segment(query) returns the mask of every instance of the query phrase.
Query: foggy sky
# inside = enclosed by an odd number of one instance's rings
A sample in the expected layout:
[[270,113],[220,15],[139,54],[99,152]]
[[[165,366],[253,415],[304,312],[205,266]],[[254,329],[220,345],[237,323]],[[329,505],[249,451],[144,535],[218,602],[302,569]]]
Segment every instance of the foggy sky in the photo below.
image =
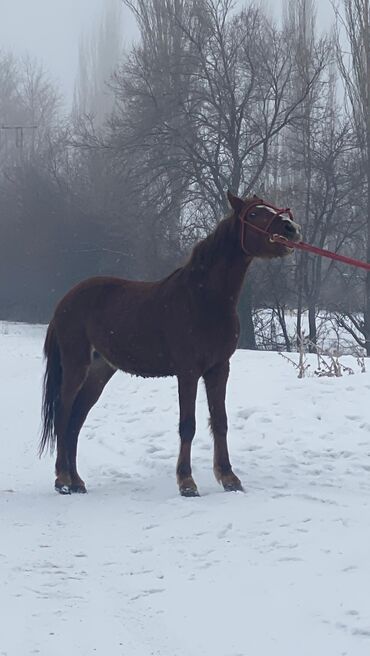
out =
[[[71,101],[77,68],[78,41],[81,33],[88,33],[96,23],[106,0],[0,0],[0,50],[11,50],[17,55],[27,53],[41,61],[51,77],[59,86],[62,92]],[[127,46],[136,35],[135,22],[129,10],[123,6],[123,30],[124,42]],[[329,0],[317,0],[318,12],[318,26],[326,27],[330,25],[332,14]],[[267,0],[266,4],[275,7],[279,0]],[[239,0],[237,4],[243,4],[243,0]]]
[[[51,77],[60,87],[61,91],[71,99],[77,70],[79,37],[82,33],[89,34],[91,30],[96,24],[104,6],[104,0],[0,0],[0,50],[10,50],[19,56],[26,53],[37,58],[42,64]],[[123,6],[123,31],[124,43],[130,43],[136,31],[134,18],[129,10]]]

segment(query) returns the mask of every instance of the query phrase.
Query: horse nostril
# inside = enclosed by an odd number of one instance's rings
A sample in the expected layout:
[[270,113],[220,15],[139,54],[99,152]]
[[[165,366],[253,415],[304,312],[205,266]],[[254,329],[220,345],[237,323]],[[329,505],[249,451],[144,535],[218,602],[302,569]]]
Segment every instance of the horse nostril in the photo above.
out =
[[295,235],[296,234],[296,230],[295,226],[291,223],[285,222],[284,225],[284,233],[290,237]]

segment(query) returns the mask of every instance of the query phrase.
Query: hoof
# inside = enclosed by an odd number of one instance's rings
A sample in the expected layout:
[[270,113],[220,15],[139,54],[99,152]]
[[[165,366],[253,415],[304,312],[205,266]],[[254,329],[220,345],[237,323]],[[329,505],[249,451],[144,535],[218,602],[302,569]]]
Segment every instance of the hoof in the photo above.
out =
[[183,487],[185,488],[180,488],[180,495],[184,497],[198,497],[200,496],[198,491],[196,487]]
[[198,497],[200,496],[195,482],[191,475],[184,477],[178,477],[178,483],[180,495],[186,497]]
[[226,492],[238,492],[236,491],[245,492],[241,482],[237,476],[232,472],[227,473],[222,476],[218,478],[219,482],[222,483],[223,487]]
[[228,482],[223,484],[224,490],[227,492],[237,492],[239,491],[244,493],[245,491],[240,481],[236,481],[238,482]]
[[71,494],[71,490],[70,486],[66,485],[61,485],[55,484],[55,491],[62,495],[69,495]]
[[87,493],[87,490],[85,486],[80,484],[78,485],[71,485],[70,488],[70,493],[85,494]]

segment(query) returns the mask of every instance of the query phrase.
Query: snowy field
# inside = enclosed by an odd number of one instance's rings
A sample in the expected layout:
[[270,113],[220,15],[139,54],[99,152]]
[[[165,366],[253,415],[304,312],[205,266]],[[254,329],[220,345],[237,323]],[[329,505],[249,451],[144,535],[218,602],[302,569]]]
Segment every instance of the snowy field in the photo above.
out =
[[197,432],[193,452],[193,472],[202,497],[189,500],[178,495],[174,472],[178,452],[176,379],[143,380],[118,374],[112,379],[98,405],[89,416],[80,439],[80,473],[87,483],[89,495],[62,497],[53,492],[53,462],[49,457],[37,459],[44,328],[0,324],[1,400],[0,513],[0,656],[257,656],[370,656],[370,372],[335,378],[298,378],[294,367],[275,353],[238,352],[233,358],[228,392],[229,442],[234,469],[245,485],[246,493],[224,493],[213,478],[204,389],[200,386],[197,411]]

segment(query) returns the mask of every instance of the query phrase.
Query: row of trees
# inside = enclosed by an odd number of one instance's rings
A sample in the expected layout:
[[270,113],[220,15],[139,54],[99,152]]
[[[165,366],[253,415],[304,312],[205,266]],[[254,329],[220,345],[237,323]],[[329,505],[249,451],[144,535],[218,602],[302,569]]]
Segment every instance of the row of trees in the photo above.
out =
[[[90,274],[108,273],[149,279],[163,275],[182,262],[196,240],[210,230],[227,211],[226,188],[243,195],[255,192],[276,203],[291,206],[307,241],[370,260],[370,23],[369,0],[343,0],[337,11],[336,30],[319,37],[316,25],[314,0],[287,0],[281,24],[277,25],[261,7],[248,3],[238,11],[229,0],[125,0],[137,19],[140,37],[131,51],[119,57],[120,31],[117,8],[112,1],[95,39],[81,43],[79,75],[72,116],[62,119],[58,107],[58,95],[37,66],[0,53],[0,124],[38,126],[4,131],[0,148],[0,217],[3,238],[0,243],[0,310],[3,318],[46,320],[58,297],[74,282]],[[242,346],[256,347],[256,311],[264,307],[272,313],[283,348],[293,348],[291,331],[286,319],[289,308],[296,308],[295,334],[300,336],[307,311],[311,348],[317,341],[317,315],[324,307],[370,353],[370,279],[351,269],[298,253],[291,260],[254,265],[241,299]]]

